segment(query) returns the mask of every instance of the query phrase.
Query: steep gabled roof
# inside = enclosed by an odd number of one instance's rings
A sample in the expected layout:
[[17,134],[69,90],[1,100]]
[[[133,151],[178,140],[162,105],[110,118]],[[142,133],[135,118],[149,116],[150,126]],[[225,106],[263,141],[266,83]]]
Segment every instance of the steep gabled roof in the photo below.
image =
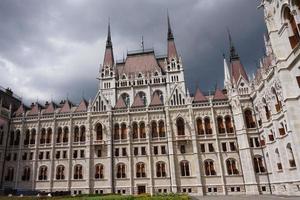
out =
[[237,81],[238,83],[240,77],[243,77],[246,81],[250,81],[249,80],[244,68],[239,59],[236,59],[231,61],[231,72],[232,76],[231,76],[237,84]]
[[127,108],[127,107],[122,97],[120,96],[118,100],[117,101],[115,108],[116,109],[122,109]]
[[196,93],[195,91],[195,95],[193,101],[194,102],[196,103],[201,102],[208,101],[206,97],[205,97],[200,89],[201,88],[197,88]]
[[158,92],[155,92],[152,98],[151,102],[149,106],[158,106],[163,105],[163,103],[157,93]]
[[29,115],[38,115],[38,114],[40,111],[42,107],[39,103],[35,103],[31,108],[31,109],[28,114]]
[[83,112],[87,111],[88,107],[88,102],[84,99],[83,98],[79,105],[76,109],[75,112]]
[[48,105],[43,113],[44,114],[53,114],[55,110],[57,107],[57,106],[54,102],[50,102],[49,105]]
[[19,117],[23,115],[23,113],[24,113],[29,109],[23,104],[20,105],[20,106],[14,114],[16,117]]
[[140,94],[137,94],[134,99],[134,101],[131,107],[135,108],[138,107],[144,107],[145,106],[140,96],[138,95]]
[[69,100],[66,100],[63,105],[63,106],[60,110],[59,112],[62,113],[66,113],[71,112],[71,109],[73,105]]
[[220,89],[217,89],[215,92],[213,100],[226,100],[227,98]]

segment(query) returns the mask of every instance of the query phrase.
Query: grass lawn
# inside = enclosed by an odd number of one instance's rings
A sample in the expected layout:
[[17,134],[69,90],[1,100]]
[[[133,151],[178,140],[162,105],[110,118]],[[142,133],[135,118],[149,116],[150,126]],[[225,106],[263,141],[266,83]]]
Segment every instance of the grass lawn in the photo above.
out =
[[115,195],[102,195],[104,196],[96,195],[86,195],[78,196],[72,197],[74,196],[58,197],[17,197],[19,196],[11,197],[0,197],[0,200],[36,200],[42,199],[47,200],[96,200],[100,200],[98,199],[105,200],[187,200],[191,199],[187,196],[189,195],[167,194],[169,195],[156,195],[151,197],[150,195],[129,196]]

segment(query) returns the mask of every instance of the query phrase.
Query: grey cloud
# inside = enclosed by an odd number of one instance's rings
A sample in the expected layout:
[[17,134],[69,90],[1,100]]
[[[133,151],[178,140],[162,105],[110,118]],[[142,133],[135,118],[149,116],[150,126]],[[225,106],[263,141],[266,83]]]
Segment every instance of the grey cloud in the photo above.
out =
[[[70,98],[77,102],[81,99],[83,90],[87,100],[95,95],[98,83],[95,76],[102,61],[106,35],[108,18],[110,17],[112,30],[112,36],[115,53],[115,58],[120,59],[127,50],[133,50],[139,48],[141,36],[144,36],[146,47],[154,47],[158,54],[166,54],[166,14],[168,9],[170,15],[177,47],[184,61],[187,85],[192,93],[198,84],[205,91],[213,89],[216,83],[221,87],[223,82],[223,66],[222,53],[228,53],[228,39],[226,29],[230,28],[239,54],[248,72],[252,73],[255,69],[257,60],[263,55],[263,35],[265,31],[262,10],[255,9],[260,1],[238,0],[172,0],[166,1],[154,0],[109,0],[105,1],[91,0],[66,0],[62,1],[56,0],[47,0],[43,1],[35,0],[1,0],[0,5],[0,62],[8,66],[4,61],[12,63],[15,67],[16,72],[8,75],[19,77],[16,82],[1,76],[4,72],[0,72],[0,84],[21,93],[26,101],[36,100],[36,95],[40,95],[39,99],[44,100],[49,99],[49,94],[58,101],[66,97],[68,92]],[[28,79],[22,79],[22,75],[17,73],[25,73]],[[20,85],[26,86],[26,90],[20,91]],[[30,88],[36,92],[23,93]],[[73,73],[66,73],[69,69]],[[80,56],[83,60],[77,60]]]

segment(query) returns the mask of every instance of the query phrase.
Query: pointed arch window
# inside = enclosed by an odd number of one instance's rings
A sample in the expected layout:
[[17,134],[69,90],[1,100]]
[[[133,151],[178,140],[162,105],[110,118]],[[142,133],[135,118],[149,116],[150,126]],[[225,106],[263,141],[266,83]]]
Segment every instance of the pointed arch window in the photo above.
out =
[[262,156],[258,155],[254,157],[254,169],[256,173],[262,173],[266,172],[266,170],[263,163],[263,159]]
[[28,145],[30,141],[30,132],[28,128],[25,132],[24,145]]
[[225,116],[225,122],[226,132],[229,133],[233,133],[233,127],[232,123],[231,118],[230,116]]
[[114,127],[114,140],[119,140],[120,138],[120,128],[118,123],[116,123]]
[[146,138],[145,123],[144,122],[140,122],[139,132],[140,134],[140,138]]
[[132,125],[132,138],[134,139],[138,139],[138,124],[135,122],[133,122]]
[[30,167],[26,166],[25,168],[24,166],[22,177],[22,181],[29,181],[30,179]]
[[7,171],[5,178],[5,181],[13,181],[14,177],[14,168],[13,167],[9,167],[8,166]]
[[80,142],[85,142],[86,138],[86,130],[85,126],[81,126],[80,129]]
[[216,175],[216,172],[214,168],[214,164],[213,160],[206,160],[205,159],[204,164],[205,175],[208,176]]
[[43,127],[41,130],[40,144],[45,144],[46,140],[46,131]]
[[75,180],[83,179],[83,170],[82,165],[78,165],[80,164],[74,166],[74,176],[73,176]]
[[79,142],[79,137],[80,139],[79,133],[80,135],[79,127],[77,126],[75,126],[74,131],[74,142],[76,142],[74,143]]
[[36,141],[35,137],[36,139],[36,130],[34,129],[31,130],[31,135],[30,144],[35,144],[35,139]]
[[225,129],[223,121],[223,117],[219,116],[220,117],[217,117],[218,130],[219,134],[224,134],[225,133]]
[[277,112],[280,112],[282,108],[282,104],[280,100],[279,99],[278,95],[275,89],[273,87],[272,89],[272,93],[273,93],[275,97],[275,102],[276,100],[275,104],[275,108]]
[[98,123],[96,126],[96,140],[99,141],[103,140],[103,131],[102,124]]
[[164,162],[160,161],[161,162],[157,162],[156,165],[156,176],[159,177],[166,177],[166,164]]
[[120,162],[117,166],[117,173],[116,174],[117,178],[126,178],[126,169],[125,164],[121,163]]
[[277,162],[277,167],[278,171],[282,171],[282,169],[283,169],[281,160],[280,153],[278,149],[275,149],[276,160]]
[[288,27],[289,41],[292,49],[293,49],[298,45],[300,41],[300,37],[297,25],[294,17],[292,13],[291,12],[290,8],[286,7],[285,7],[283,16],[286,23],[287,23]]
[[204,135],[203,123],[201,118],[197,118],[196,122],[198,135]]
[[104,166],[101,164],[97,164],[95,167],[95,179],[103,179],[104,177]]
[[146,177],[145,167],[145,163],[141,162],[140,162],[136,164],[136,176],[137,178],[141,178]]
[[63,139],[63,143],[67,143],[68,141],[68,137],[69,131],[68,127],[64,127]]
[[48,173],[47,166],[41,166],[39,170],[39,173],[38,180],[47,180],[47,175]]
[[58,127],[57,132],[56,143],[58,143],[58,144],[62,142],[62,136],[63,138],[62,129],[61,127]]
[[177,131],[177,135],[182,136],[186,135],[185,134],[185,123],[183,119],[184,118],[179,117],[176,121]]
[[51,143],[52,139],[52,129],[50,128],[47,129],[47,134],[46,143],[49,144]]
[[58,165],[56,169],[56,180],[65,180],[65,167],[62,165]]
[[164,138],[165,136],[165,130],[164,121],[160,120],[162,121],[159,121],[159,136],[160,138]]
[[295,168],[296,166],[296,164],[294,155],[290,142],[287,146],[287,150],[286,148],[289,162],[289,166],[292,168]]
[[19,145],[20,141],[20,137],[21,133],[20,135],[20,130],[16,130],[15,134],[16,134],[15,140],[14,141],[14,145],[17,146]]
[[188,161],[184,160],[185,161],[181,161],[180,164],[181,176],[190,176],[190,165]]
[[246,123],[246,127],[249,128],[255,128],[256,126],[256,125],[253,118],[252,113],[253,112],[249,109],[246,109],[244,112],[245,119]]
[[121,140],[123,140],[127,139],[127,128],[125,123],[122,123],[121,128]]
[[157,138],[158,137],[157,126],[157,122],[156,121],[152,121],[151,124],[151,128],[152,138]]
[[211,135],[212,133],[211,125],[210,120],[210,118],[206,117],[204,120],[205,132],[207,135]]
[[237,163],[235,159],[229,158],[231,159],[227,159],[226,162],[227,171],[228,175],[238,175],[239,173],[238,169],[237,168]]

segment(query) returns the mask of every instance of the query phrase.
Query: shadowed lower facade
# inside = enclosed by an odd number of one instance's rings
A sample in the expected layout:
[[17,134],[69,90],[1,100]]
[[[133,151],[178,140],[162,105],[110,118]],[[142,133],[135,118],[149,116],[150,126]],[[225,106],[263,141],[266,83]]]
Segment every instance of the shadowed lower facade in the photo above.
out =
[[115,61],[109,25],[104,58],[99,70],[99,89],[94,99],[88,102],[84,99],[77,105],[67,99],[59,103],[49,102],[44,105],[35,102],[29,107],[21,104],[18,109],[5,108],[12,116],[0,121],[0,136],[1,158],[3,162],[1,184],[2,188],[46,191],[44,192],[69,191],[73,194],[94,193],[100,194],[111,193],[131,194],[150,193],[187,193],[194,195],[268,194],[300,195],[300,145],[299,131],[300,125],[299,93],[300,75],[298,65],[300,36],[298,28],[300,10],[299,1],[278,1],[278,7],[274,1],[262,1],[269,33],[265,36],[266,54],[261,60],[260,68],[251,80],[248,76],[230,37],[230,54],[228,62],[224,57],[224,89],[206,93],[198,88],[192,96],[186,88],[184,76],[184,66],[176,48],[173,32],[168,17],[167,51],[166,56],[157,56],[153,49],[129,52],[122,61]]

